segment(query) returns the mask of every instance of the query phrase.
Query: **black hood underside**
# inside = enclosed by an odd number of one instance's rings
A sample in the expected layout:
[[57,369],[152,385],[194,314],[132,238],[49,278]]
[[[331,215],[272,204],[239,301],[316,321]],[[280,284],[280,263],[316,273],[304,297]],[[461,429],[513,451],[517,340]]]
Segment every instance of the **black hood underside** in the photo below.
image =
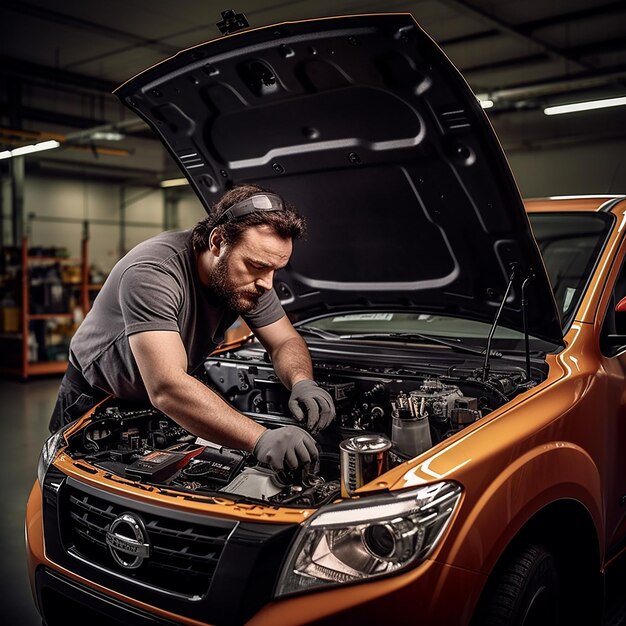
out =
[[563,338],[553,295],[512,174],[491,126],[470,88],[449,60],[407,13],[333,18],[290,23],[241,32],[184,51],[136,76],[117,90],[118,97],[152,127],[172,155],[207,210],[224,191],[236,183],[254,182],[281,194],[308,219],[307,240],[297,243],[289,266],[279,274],[275,285],[286,309],[297,319],[330,311],[360,308],[397,308],[454,315],[492,323],[514,269],[516,278],[501,314],[501,325],[523,331],[521,284],[527,279],[528,332],[556,344]]

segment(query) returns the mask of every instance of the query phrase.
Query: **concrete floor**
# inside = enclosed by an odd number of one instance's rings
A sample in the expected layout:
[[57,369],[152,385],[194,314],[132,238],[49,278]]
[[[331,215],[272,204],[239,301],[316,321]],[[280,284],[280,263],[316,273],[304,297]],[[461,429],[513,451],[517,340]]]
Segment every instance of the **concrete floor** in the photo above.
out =
[[41,621],[34,605],[28,580],[25,554],[23,525],[27,499],[36,476],[37,462],[42,445],[48,436],[48,422],[53,408],[60,379],[54,378],[25,383],[14,381],[0,381],[0,406],[3,413],[0,422],[0,456],[5,474],[2,481],[3,506],[0,518],[0,553],[2,557],[0,567],[0,582],[3,623],[9,625],[31,626],[40,625]]
[[[0,406],[4,415],[0,422],[0,452],[4,474],[2,482],[3,508],[0,518],[0,579],[2,623],[9,625],[33,626],[42,624],[34,606],[28,581],[25,554],[23,524],[25,508],[30,489],[36,477],[36,466],[41,447],[48,435],[48,421],[55,401],[60,379],[52,378],[21,382],[0,380]],[[626,557],[607,573],[607,610],[602,626],[626,626]]]

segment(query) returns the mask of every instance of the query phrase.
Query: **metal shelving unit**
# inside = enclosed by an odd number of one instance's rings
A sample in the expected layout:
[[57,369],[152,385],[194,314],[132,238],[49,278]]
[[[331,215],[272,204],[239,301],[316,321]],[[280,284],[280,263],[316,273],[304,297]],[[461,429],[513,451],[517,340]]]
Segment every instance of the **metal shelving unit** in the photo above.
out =
[[67,360],[31,361],[29,357],[29,338],[31,321],[46,321],[62,319],[73,319],[74,315],[73,311],[31,313],[31,287],[30,268],[37,264],[72,264],[80,266],[81,281],[76,284],[79,292],[79,305],[84,316],[90,308],[89,292],[93,290],[93,286],[89,284],[88,239],[83,237],[80,257],[46,256],[29,255],[28,239],[24,238],[22,242],[21,255],[21,309],[20,332],[14,333],[12,337],[20,340],[21,357],[19,366],[0,367],[0,373],[18,375],[25,380],[32,376],[64,373],[67,367]]

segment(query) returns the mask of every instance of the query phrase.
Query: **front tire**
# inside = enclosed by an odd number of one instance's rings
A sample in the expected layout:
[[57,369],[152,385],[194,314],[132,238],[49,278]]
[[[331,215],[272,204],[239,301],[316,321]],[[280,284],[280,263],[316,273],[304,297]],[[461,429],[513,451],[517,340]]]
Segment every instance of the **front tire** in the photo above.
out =
[[495,575],[484,604],[483,617],[476,623],[482,626],[556,626],[559,622],[559,603],[557,570],[555,561],[552,555],[543,545],[538,544],[526,547],[516,552]]

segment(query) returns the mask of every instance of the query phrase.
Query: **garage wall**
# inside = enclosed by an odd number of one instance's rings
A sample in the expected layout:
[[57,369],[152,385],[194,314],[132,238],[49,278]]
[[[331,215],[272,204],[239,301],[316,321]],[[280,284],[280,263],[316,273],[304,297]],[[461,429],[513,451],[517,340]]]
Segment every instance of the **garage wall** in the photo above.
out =
[[[24,197],[25,229],[31,245],[66,246],[71,256],[79,256],[84,221],[89,221],[90,249],[90,260],[106,271],[110,269],[119,257],[120,239],[120,186],[94,182],[50,179],[44,178],[32,178],[26,181]],[[133,197],[145,194],[150,194],[126,207],[126,242],[127,248],[161,231],[163,208],[160,190],[133,189],[126,191],[126,202],[131,202]],[[132,222],[141,222],[142,226],[134,226]]]
[[208,215],[197,198],[191,191],[187,191],[182,195],[179,207],[179,224],[180,228],[189,228]]
[[[32,177],[26,181],[24,196],[25,231],[31,245],[66,247],[71,256],[79,256],[83,229],[83,221],[88,220],[90,240],[89,254],[91,263],[108,272],[120,256],[120,207],[122,192],[119,185],[87,181],[63,180]],[[163,191],[157,188],[145,188],[133,187],[125,190],[126,213],[125,244],[126,251],[148,238],[162,232],[164,204]],[[189,228],[206,214],[193,193],[182,192],[179,207],[179,228]],[[6,178],[2,184],[3,198],[3,214],[7,219],[10,214],[10,183]],[[4,232],[4,241],[11,241],[10,221],[3,218]]]
[[626,193],[626,140],[618,140],[599,143],[579,145],[566,145],[538,150],[516,150],[508,153],[508,158],[523,197],[535,197],[556,195]]

